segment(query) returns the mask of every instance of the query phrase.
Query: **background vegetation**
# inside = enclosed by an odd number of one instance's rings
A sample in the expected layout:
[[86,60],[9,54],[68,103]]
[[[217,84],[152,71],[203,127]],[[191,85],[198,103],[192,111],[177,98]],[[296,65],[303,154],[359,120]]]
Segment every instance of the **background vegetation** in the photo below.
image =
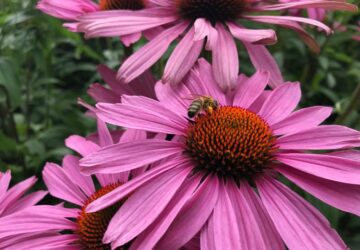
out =
[[[10,168],[16,182],[33,175],[41,176],[42,167],[46,161],[60,162],[65,153],[71,153],[64,145],[64,139],[71,134],[87,135],[95,130],[94,122],[84,116],[82,108],[77,105],[77,96],[90,101],[86,94],[86,88],[93,82],[100,80],[96,72],[97,64],[104,63],[116,69],[124,53],[123,48],[117,39],[102,39],[84,40],[81,35],[64,30],[60,21],[45,15],[35,9],[36,0],[0,0],[0,172]],[[299,39],[294,33],[283,29],[278,30],[279,44],[269,47],[278,61],[286,79],[294,81],[298,80],[302,81],[303,97],[301,105],[305,106],[316,105],[326,105],[334,108],[334,112],[327,122],[343,124],[360,130],[360,42],[352,39],[355,34],[359,35],[359,15],[346,13],[328,14],[327,23],[335,25],[335,34],[327,37],[316,30],[311,30],[321,46],[321,54],[314,55]],[[298,190],[304,196],[321,209],[352,249],[360,249],[360,219],[349,214],[343,213],[329,207]],[[242,72],[249,74],[254,71],[243,49],[239,45]],[[159,67],[155,67],[154,73],[159,74]],[[41,179],[37,188],[43,185]]]

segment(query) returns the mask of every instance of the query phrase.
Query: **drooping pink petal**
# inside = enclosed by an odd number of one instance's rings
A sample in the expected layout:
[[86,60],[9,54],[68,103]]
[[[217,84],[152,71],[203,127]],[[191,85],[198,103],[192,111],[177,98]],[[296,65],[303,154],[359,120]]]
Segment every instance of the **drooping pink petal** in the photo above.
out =
[[219,190],[219,195],[217,203],[215,205],[212,216],[212,223],[213,229],[209,231],[214,233],[210,237],[214,238],[215,245],[215,249],[241,249],[241,244],[239,226],[241,222],[237,221],[237,212],[234,207],[233,203],[229,196],[228,189],[228,184],[222,183],[221,182]]
[[216,29],[212,26],[210,22],[203,18],[198,18],[194,23],[195,32],[194,39],[196,41],[205,39],[205,37],[207,37],[206,46],[205,46],[207,50],[211,50],[215,48],[218,38],[218,33]]
[[117,173],[127,171],[138,168],[164,158],[175,155],[183,151],[183,143],[171,141],[155,140],[141,140],[117,144],[111,145],[85,157],[80,161],[80,165],[82,168],[82,173],[89,175],[96,173]]
[[88,205],[86,212],[90,213],[98,211],[114,204],[119,201],[145,184],[161,174],[171,175],[171,173],[166,173],[168,170],[179,167],[181,168],[189,165],[189,161],[183,157],[175,157],[166,161],[162,164],[159,164],[158,166],[147,171],[144,174],[137,177],[120,186],[107,194],[97,199]]
[[182,22],[165,30],[133,54],[127,59],[123,63],[118,71],[117,78],[127,83],[128,83],[143,73],[148,69],[156,62],[160,59],[162,55],[166,52],[172,41],[176,39],[186,28],[189,24],[186,22]]
[[233,104],[234,106],[238,106],[246,109],[247,108],[251,106],[254,102],[261,94],[262,93],[269,82],[270,76],[268,72],[266,71],[257,71],[256,73],[249,78],[245,80],[238,83],[238,87],[234,96],[232,105]]
[[360,146],[360,132],[343,126],[335,125],[323,125],[313,128],[309,129],[293,134],[284,136],[278,139],[276,143],[281,149],[292,149],[303,150],[312,149],[316,150],[323,149],[336,149],[350,147],[355,147]]
[[120,39],[123,44],[127,47],[128,47],[134,43],[140,40],[142,34],[140,33],[142,32],[136,32],[134,33],[120,36]]
[[91,84],[87,91],[88,94],[97,102],[116,103],[121,101],[121,98],[112,91],[111,90],[106,88],[100,84],[98,83],[93,83],[95,84]]
[[89,198],[94,192],[95,194],[95,187],[92,178],[88,176],[85,176],[80,173],[79,158],[76,157],[71,155],[66,155],[63,160],[62,166],[64,171],[63,171],[73,183],[77,185],[79,189],[81,189]]
[[161,175],[144,185],[129,197],[113,217],[104,236],[103,242],[107,243],[112,242],[112,247],[115,248],[122,245],[131,240],[144,230],[154,221],[167,205],[176,192],[180,187],[192,169],[188,167],[187,168],[175,169],[171,170],[172,176],[167,176]]
[[236,214],[237,222],[239,226],[241,249],[249,250],[254,249],[268,249],[269,245],[273,249],[284,249],[284,245],[274,225],[260,200],[257,195],[246,181],[240,183],[240,189],[232,182],[229,183],[229,188],[228,192]]
[[43,199],[48,193],[47,191],[37,191],[26,195],[26,196],[23,197],[12,203],[10,207],[7,208],[3,215],[10,214],[17,212],[26,208],[32,206],[36,205],[39,201]]
[[227,22],[227,26],[232,35],[241,41],[247,42],[249,43],[266,45],[273,44],[277,42],[277,39],[275,31],[271,29],[262,29],[264,30],[256,29],[248,29],[241,27],[237,24],[232,22]]
[[[187,126],[187,121],[184,117],[169,110],[160,103],[150,99],[143,107],[140,102],[137,106],[122,104],[109,104],[103,103],[97,104],[98,111],[97,114],[99,118],[106,122],[119,126],[130,128],[143,130],[160,133],[183,135]],[[140,97],[135,99],[138,100],[142,98]]]
[[296,107],[300,100],[301,96],[300,83],[288,83],[274,89],[264,103],[261,109],[258,113],[270,126],[275,123],[280,121],[287,117]]
[[83,15],[79,19],[79,25],[78,27],[79,31],[84,32],[87,38],[96,37],[116,37],[135,33],[175,21],[177,18],[170,9],[162,8],[153,8],[149,9],[145,9],[137,11],[127,10],[117,10],[93,12]]
[[285,3],[266,5],[255,7],[252,9],[259,11],[273,11],[277,10],[296,9],[320,8],[324,9],[333,10],[356,11],[357,10],[356,6],[351,4],[344,1],[330,0],[331,1],[321,0],[305,0],[303,1],[292,1]]
[[331,249],[336,250],[343,249],[347,249],[346,246],[334,229],[330,227],[329,223],[322,214],[318,211],[302,198],[285,186],[277,181],[268,177],[264,177],[256,181],[257,186],[262,200],[279,233],[289,249],[299,250],[302,249]]
[[98,151],[100,148],[99,146],[91,141],[86,139],[86,138],[76,135],[71,135],[73,136],[69,136],[65,141],[65,145],[69,148],[72,149],[78,153],[83,156],[85,156],[91,153]]
[[202,40],[198,41],[194,41],[194,27],[192,27],[178,44],[170,56],[165,66],[164,73],[162,79],[163,83],[168,83],[172,85],[177,85],[184,77],[189,71],[192,67],[198,58],[202,50],[203,44],[204,43]]
[[83,205],[87,198],[87,197],[79,188],[73,181],[64,171],[65,170],[56,164],[52,163],[46,163],[46,164],[42,173],[44,181],[51,195],[58,198],[72,203],[81,206]]
[[188,179],[179,189],[166,207],[156,220],[146,229],[141,233],[131,245],[131,248],[136,249],[153,249],[162,236],[166,233],[169,227],[174,221],[176,217],[180,212],[184,206],[191,197],[193,193],[196,189],[200,182],[201,178],[198,174],[197,176]]
[[287,117],[281,121],[276,123],[271,126],[274,135],[291,134],[295,133],[318,126],[320,124],[327,118],[331,115],[332,108],[328,107],[318,106],[312,106],[314,107],[305,108],[294,112]]
[[214,77],[221,89],[225,92],[235,89],[239,68],[239,63],[237,47],[233,38],[229,32],[225,28],[221,23],[217,23],[215,27],[218,33],[217,41],[212,51],[212,62]]
[[3,198],[0,204],[0,215],[3,216],[7,215],[9,210],[12,206],[19,199],[36,183],[37,179],[36,177],[31,177],[19,183],[18,183],[10,188],[7,192],[6,194]]
[[348,212],[353,213],[360,216],[360,185],[355,185],[333,181],[317,177],[316,176],[287,167],[287,166],[280,165],[276,167],[276,170],[282,174],[297,185],[304,189],[306,191],[328,204],[341,210]]
[[360,158],[360,151],[358,150],[342,150],[344,151],[339,151],[331,152],[330,155],[335,156],[342,157],[354,160],[358,160],[359,162]]
[[260,95],[253,103],[248,109],[253,112],[258,113],[262,107],[264,103],[267,99],[272,91],[268,90],[264,90]]
[[10,170],[8,170],[4,173],[0,172],[0,202],[6,193],[10,183],[11,179],[11,174]]
[[202,228],[200,234],[200,249],[205,250],[216,250],[215,238],[214,235],[215,235],[214,228],[214,221],[213,212],[212,214],[207,221],[207,222]]
[[277,160],[281,162],[299,170],[316,176],[335,181],[347,183],[352,184],[360,184],[360,162],[358,161],[341,157],[323,154],[294,153],[279,153],[276,157]]
[[254,45],[249,43],[243,42],[243,43],[245,47],[248,52],[250,59],[255,68],[258,70],[268,71],[270,74],[270,85],[273,89],[274,88],[283,84],[284,82],[281,72],[275,60],[266,48],[265,46],[261,45]]
[[68,218],[76,218],[79,211],[78,209],[72,209],[55,206],[43,205],[39,205],[37,206],[31,206],[26,209],[16,213],[0,218],[0,238],[26,233],[35,233],[44,231],[49,230],[77,230],[77,224],[67,219]]
[[219,189],[219,182],[217,177],[208,177],[201,184],[173,222],[156,246],[156,249],[162,250],[171,249],[180,249],[187,242],[197,234],[206,222],[212,212],[216,202],[217,202]]

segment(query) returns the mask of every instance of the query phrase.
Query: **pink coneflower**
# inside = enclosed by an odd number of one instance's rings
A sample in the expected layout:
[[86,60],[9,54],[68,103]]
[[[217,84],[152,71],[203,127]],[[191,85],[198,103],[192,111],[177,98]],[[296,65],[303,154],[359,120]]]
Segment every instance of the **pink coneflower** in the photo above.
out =
[[[284,249],[283,241],[289,249],[346,249],[345,244],[323,216],[306,201],[279,181],[276,176],[280,173],[321,200],[339,209],[360,215],[360,164],[358,151],[352,151],[339,154],[315,153],[310,150],[333,150],[360,146],[360,133],[347,127],[332,125],[319,125],[331,114],[331,108],[318,106],[295,110],[301,95],[299,83],[288,83],[269,91],[263,91],[269,80],[269,73],[259,71],[251,77],[240,76],[238,88],[228,95],[224,95],[215,82],[209,65],[202,59],[182,84],[175,89],[160,82],[156,85],[156,93],[159,101],[139,96],[123,96],[122,103],[116,104],[99,103],[97,115],[109,123],[130,128],[174,135],[173,140],[142,140],[109,146],[85,157],[79,162],[85,174],[100,173],[121,173],[161,159],[160,164],[88,205],[87,212],[95,212],[111,206],[131,194],[111,220],[104,237],[104,243],[111,243],[114,248],[132,241],[132,249],[177,249],[199,235],[200,249]],[[187,116],[189,105],[197,95],[209,96],[220,103],[204,109],[191,120]]]
[[290,16],[256,15],[255,13],[267,13],[273,11],[312,8],[334,9],[356,11],[356,6],[340,1],[313,0],[279,4],[262,5],[262,1],[228,0],[206,0],[202,1],[192,0],[148,0],[154,4],[152,8],[136,11],[127,11],[119,10],[90,13],[80,17],[79,30],[85,32],[87,37],[97,37],[102,36],[109,37],[127,35],[160,26],[165,27],[164,31],[157,36],[131,56],[123,63],[118,72],[118,78],[129,82],[146,70],[162,57],[172,42],[181,35],[181,40],[172,53],[167,61],[162,79],[165,83],[178,84],[196,62],[203,49],[206,40],[206,49],[212,50],[212,62],[215,78],[224,92],[235,88],[239,67],[237,47],[233,38],[239,39],[246,48],[252,62],[257,69],[270,71],[272,85],[279,85],[283,80],[275,61],[263,45],[276,43],[276,36],[274,31],[270,29],[248,29],[237,21],[248,20],[263,23],[274,24],[294,30],[298,33],[311,48],[318,50],[316,43],[313,39],[298,23],[303,23],[317,26],[327,33],[331,32],[330,28],[318,21],[307,18]]
[[[147,7],[147,1],[143,0],[100,0],[99,3],[91,0],[40,0],[37,5],[38,9],[47,14],[54,17],[65,20],[70,21],[64,24],[64,28],[65,27],[74,32],[78,32],[78,24],[77,19],[83,15],[87,13],[96,13],[101,12],[107,10],[124,10],[125,12],[131,10],[139,10],[143,9]],[[127,46],[138,41],[141,37],[141,32],[135,32],[131,34],[123,35],[120,38],[123,43]],[[144,34],[147,38],[151,38],[156,32],[154,34],[154,30],[149,30]]]
[[[35,205],[48,193],[45,191],[38,191],[26,194],[33,186],[36,182],[36,177],[31,177],[9,188],[11,177],[10,170],[4,173],[0,173],[0,249],[7,250],[15,249],[19,250],[38,249],[55,249],[58,245],[56,241],[60,240],[64,242],[70,238],[67,236],[60,236],[58,233],[54,232],[60,224],[64,225],[67,221],[65,217],[68,216],[70,211],[62,208],[43,205]],[[35,223],[31,216],[43,215],[43,219],[40,223]],[[47,228],[42,226],[44,222],[48,224]]]
[[116,72],[104,65],[99,65],[97,69],[98,72],[110,88],[105,87],[99,83],[95,83],[90,86],[87,92],[95,101],[99,102],[103,102],[114,103],[121,102],[121,95],[125,94],[128,95],[139,95],[146,96],[151,98],[155,98],[154,87],[156,81],[152,74],[148,71],[145,72],[137,78],[133,80],[130,85],[123,84],[123,82],[116,79]]
[[[43,171],[43,179],[51,195],[78,208],[70,209],[60,206],[37,206],[30,210],[10,216],[0,220],[0,240],[3,235],[7,236],[13,245],[9,244],[12,248],[8,249],[72,249],[76,250],[85,249],[110,249],[110,245],[102,243],[103,235],[112,216],[118,209],[121,205],[122,201],[117,202],[116,204],[98,212],[89,214],[84,212],[88,204],[126,182],[137,175],[142,173],[146,169],[140,168],[135,170],[116,174],[96,174],[96,183],[91,176],[84,176],[80,173],[79,158],[71,155],[66,155],[63,160],[62,167],[53,163],[47,163]],[[119,133],[111,134],[104,122],[98,120],[98,134],[88,139],[77,135],[70,136],[66,141],[66,145],[76,151],[83,156],[95,152],[101,148],[119,142],[126,142],[146,138],[146,132],[142,131],[130,130],[123,131],[119,138]],[[18,237],[26,232],[27,237]],[[36,243],[33,242],[33,238],[36,238]],[[24,247],[17,248],[19,244]],[[4,242],[0,241],[0,247]]]

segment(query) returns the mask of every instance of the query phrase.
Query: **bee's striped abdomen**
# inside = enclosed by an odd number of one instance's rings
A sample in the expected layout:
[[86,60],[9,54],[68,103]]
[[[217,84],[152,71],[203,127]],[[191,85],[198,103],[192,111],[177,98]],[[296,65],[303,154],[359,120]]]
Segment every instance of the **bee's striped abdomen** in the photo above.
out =
[[191,104],[188,109],[188,116],[189,118],[193,118],[201,109],[202,107],[202,100],[194,100]]

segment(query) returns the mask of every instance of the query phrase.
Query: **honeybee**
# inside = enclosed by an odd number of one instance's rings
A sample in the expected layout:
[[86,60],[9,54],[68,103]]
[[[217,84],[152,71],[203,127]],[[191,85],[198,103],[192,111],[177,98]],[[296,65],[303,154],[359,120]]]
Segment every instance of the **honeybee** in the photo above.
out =
[[207,96],[198,96],[193,100],[188,109],[188,117],[191,118],[195,117],[197,115],[202,111],[204,111],[208,114],[210,114],[215,110],[217,109],[219,105],[217,101],[211,97]]

